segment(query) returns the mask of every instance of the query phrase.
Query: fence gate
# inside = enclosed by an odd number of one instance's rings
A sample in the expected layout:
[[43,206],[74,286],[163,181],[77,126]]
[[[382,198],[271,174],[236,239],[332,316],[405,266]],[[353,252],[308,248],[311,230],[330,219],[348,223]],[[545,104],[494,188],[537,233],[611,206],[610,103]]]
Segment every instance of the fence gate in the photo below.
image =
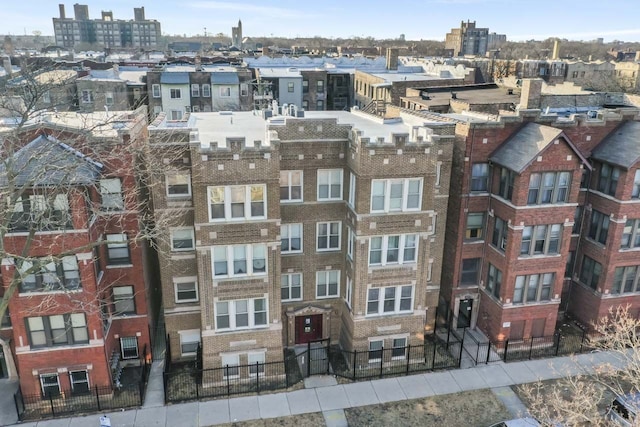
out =
[[330,373],[329,353],[330,339],[324,339],[309,341],[306,345],[306,349],[299,348],[296,355],[297,360],[302,374],[304,378],[314,375],[325,375]]

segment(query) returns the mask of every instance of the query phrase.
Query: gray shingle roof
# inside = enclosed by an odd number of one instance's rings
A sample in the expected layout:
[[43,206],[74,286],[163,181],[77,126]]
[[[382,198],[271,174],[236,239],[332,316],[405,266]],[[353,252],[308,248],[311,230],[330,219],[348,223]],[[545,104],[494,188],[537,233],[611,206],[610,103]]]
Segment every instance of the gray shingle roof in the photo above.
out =
[[237,73],[233,72],[211,72],[211,83],[215,85],[216,84],[224,84],[233,85],[239,83],[239,78]]
[[161,72],[160,83],[165,84],[189,84],[189,72]]
[[640,122],[633,121],[629,121],[620,126],[606,137],[592,152],[592,158],[601,161],[629,169],[640,160]]
[[10,160],[4,160],[0,165],[0,186],[8,186],[7,168],[16,175],[15,185],[21,186],[58,185],[85,185],[94,182],[99,175],[102,165],[52,137],[41,135],[17,151]]
[[490,158],[491,161],[514,171],[520,173],[532,162],[536,159],[540,152],[552,143],[556,138],[562,134],[562,130],[548,126],[542,125],[535,123],[528,123],[513,135],[497,149],[495,150]]

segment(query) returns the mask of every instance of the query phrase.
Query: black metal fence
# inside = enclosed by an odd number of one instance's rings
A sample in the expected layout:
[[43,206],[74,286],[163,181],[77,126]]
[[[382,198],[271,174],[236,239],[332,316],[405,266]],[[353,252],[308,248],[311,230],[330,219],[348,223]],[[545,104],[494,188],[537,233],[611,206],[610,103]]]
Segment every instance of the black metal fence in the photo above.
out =
[[568,355],[589,352],[595,349],[590,340],[589,335],[583,332],[581,335],[557,333],[549,337],[530,338],[521,340],[507,340],[494,344],[502,356],[502,360],[506,362]]
[[149,377],[150,367],[148,360],[148,352],[146,344],[142,353],[140,377],[136,383],[123,386],[119,388],[114,388],[110,386],[94,386],[81,391],[75,390],[59,390],[59,392],[47,395],[37,394],[23,394],[20,388],[14,395],[14,401],[19,421],[37,420],[62,416],[67,416],[82,413],[91,413],[118,410],[128,408],[139,407],[143,405],[146,386]]

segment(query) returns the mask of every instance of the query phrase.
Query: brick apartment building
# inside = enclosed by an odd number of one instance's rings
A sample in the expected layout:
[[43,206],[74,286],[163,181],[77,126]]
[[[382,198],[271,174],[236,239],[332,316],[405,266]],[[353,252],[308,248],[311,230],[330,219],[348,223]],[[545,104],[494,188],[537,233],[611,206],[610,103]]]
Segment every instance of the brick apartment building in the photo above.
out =
[[[14,142],[23,146],[11,157],[16,163],[3,162],[1,177],[4,188],[11,182],[19,186],[14,195],[21,194],[14,205],[4,238],[5,253],[17,255],[2,260],[2,289],[7,293],[17,268],[18,285],[9,303],[9,320],[0,331],[8,376],[19,377],[22,394],[65,395],[84,392],[94,386],[117,386],[121,370],[125,365],[139,365],[145,345],[150,351],[150,312],[148,304],[149,256],[145,243],[137,240],[142,228],[139,195],[133,148],[146,143],[146,109],[112,115],[65,113],[51,114],[27,123]],[[8,181],[7,164],[21,165],[15,180]]]
[[[189,114],[181,123],[169,122],[161,114],[149,128],[152,149],[168,169],[165,179],[154,187],[152,196],[155,212],[174,212],[175,222],[158,241],[161,251],[170,254],[170,261],[161,263],[164,315],[174,360],[193,358],[201,342],[204,368],[282,360],[283,348],[327,337],[347,349],[370,350],[373,358],[380,348],[397,348],[401,358],[404,346],[418,344],[433,326],[440,284],[454,124],[433,122],[407,113],[388,120],[358,112],[311,112],[265,117],[249,112]],[[163,159],[168,146],[183,148],[183,160],[174,165]]]
[[[638,279],[637,234],[640,215],[638,198],[640,182],[638,141],[640,137],[638,109],[603,110],[594,116],[576,115],[566,118],[542,114],[538,108],[495,116],[473,113],[448,116],[450,120],[458,120],[456,127],[457,145],[454,151],[444,256],[452,261],[444,265],[441,299],[450,308],[458,327],[480,327],[493,340],[516,339],[553,335],[559,313],[567,311],[586,325],[605,315],[611,306],[630,304],[634,315],[640,308],[640,300],[636,292]],[[524,81],[522,105],[540,96],[541,80]]]

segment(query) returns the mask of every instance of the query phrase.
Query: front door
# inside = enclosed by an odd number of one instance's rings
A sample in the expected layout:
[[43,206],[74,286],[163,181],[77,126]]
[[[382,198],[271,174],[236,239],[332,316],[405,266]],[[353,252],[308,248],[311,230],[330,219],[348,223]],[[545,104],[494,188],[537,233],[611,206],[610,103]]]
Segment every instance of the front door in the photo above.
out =
[[471,320],[473,304],[473,299],[463,299],[459,301],[458,319],[457,324],[457,328],[466,328],[471,326]]
[[297,316],[295,321],[296,327],[296,344],[303,344],[315,340],[322,339],[322,314],[317,315],[313,315]]

